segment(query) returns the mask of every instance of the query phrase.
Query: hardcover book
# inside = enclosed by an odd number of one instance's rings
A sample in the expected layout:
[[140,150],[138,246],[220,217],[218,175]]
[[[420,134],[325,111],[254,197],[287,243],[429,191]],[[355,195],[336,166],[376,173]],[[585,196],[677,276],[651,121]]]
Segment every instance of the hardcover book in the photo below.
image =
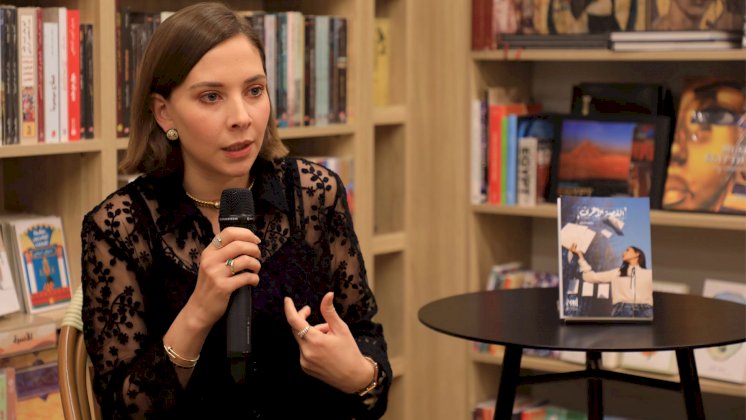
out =
[[36,313],[58,308],[67,304],[71,299],[71,289],[69,279],[67,256],[67,250],[65,246],[61,219],[55,216],[22,219],[11,222],[15,232],[16,244],[18,251],[18,263],[22,274],[23,284],[23,291],[27,313]]
[[685,87],[680,100],[674,139],[671,150],[662,202],[663,209],[719,213],[746,214],[746,125],[744,81],[714,78],[710,77],[691,81]]
[[557,200],[558,220],[560,291],[560,320],[571,321],[644,322],[653,320],[653,277],[651,247],[649,204],[647,198],[617,197],[584,197],[564,196]]
[[651,208],[660,208],[660,204],[667,163],[669,144],[669,119],[663,116],[643,115],[614,115],[601,114],[593,116],[580,116],[568,115],[557,119],[556,142],[552,155],[550,201],[561,195],[649,197]]
[[[695,350],[695,356],[698,372],[701,377],[738,383],[746,383],[746,345],[742,343]],[[712,279],[706,279],[704,285],[703,296],[730,301],[746,305],[746,284]]]

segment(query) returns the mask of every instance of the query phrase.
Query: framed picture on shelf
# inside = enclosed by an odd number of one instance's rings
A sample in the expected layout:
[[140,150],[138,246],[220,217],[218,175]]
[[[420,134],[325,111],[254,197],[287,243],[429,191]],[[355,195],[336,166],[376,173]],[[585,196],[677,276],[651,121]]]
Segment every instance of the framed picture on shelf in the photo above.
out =
[[563,115],[556,118],[555,141],[552,157],[550,194],[549,201],[555,201],[557,197],[565,195],[574,196],[619,197],[650,197],[650,208],[656,209],[660,207],[670,141],[669,132],[669,120],[666,116],[605,114],[590,116]]

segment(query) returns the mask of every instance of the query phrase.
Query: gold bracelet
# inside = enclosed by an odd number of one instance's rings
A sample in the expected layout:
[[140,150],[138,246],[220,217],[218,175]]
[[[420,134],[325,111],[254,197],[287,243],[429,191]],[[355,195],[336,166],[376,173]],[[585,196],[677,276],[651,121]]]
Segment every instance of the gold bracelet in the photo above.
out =
[[371,382],[367,386],[362,389],[355,392],[358,396],[365,396],[370,392],[377,387],[378,383],[379,367],[377,362],[368,356],[362,356],[373,365],[374,369],[373,376]]
[[171,362],[176,366],[180,368],[187,369],[191,369],[195,367],[200,357],[199,355],[193,359],[189,359],[181,356],[174,351],[172,347],[167,345],[164,342],[164,348]]

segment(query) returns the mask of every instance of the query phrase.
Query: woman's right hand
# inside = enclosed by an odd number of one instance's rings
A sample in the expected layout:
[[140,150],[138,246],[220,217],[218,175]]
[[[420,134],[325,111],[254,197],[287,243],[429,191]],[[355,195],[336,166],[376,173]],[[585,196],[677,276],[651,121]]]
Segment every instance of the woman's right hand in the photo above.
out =
[[574,243],[570,246],[569,251],[572,253],[576,255],[581,258],[583,258],[583,253],[577,249],[577,245],[578,244]]
[[[185,307],[198,327],[209,328],[222,317],[226,310],[232,293],[237,289],[245,285],[256,286],[259,281],[258,273],[261,267],[259,260],[261,253],[259,247],[260,239],[248,229],[237,227],[227,227],[220,232],[209,246],[204,249],[201,255],[197,282],[195,289]],[[228,263],[230,259],[234,260],[232,270]]]

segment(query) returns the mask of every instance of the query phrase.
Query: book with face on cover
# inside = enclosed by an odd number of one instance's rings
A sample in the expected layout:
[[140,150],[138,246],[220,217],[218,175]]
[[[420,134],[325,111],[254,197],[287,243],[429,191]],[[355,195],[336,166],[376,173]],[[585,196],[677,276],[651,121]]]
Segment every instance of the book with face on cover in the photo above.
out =
[[616,197],[586,197],[565,196],[558,198],[558,240],[560,286],[560,319],[567,321],[647,322],[653,320],[653,292],[649,202],[647,198]]
[[668,210],[739,214],[746,214],[746,112],[746,94],[744,81],[709,77],[691,80],[686,83],[679,102],[678,114],[662,198],[662,208]]

